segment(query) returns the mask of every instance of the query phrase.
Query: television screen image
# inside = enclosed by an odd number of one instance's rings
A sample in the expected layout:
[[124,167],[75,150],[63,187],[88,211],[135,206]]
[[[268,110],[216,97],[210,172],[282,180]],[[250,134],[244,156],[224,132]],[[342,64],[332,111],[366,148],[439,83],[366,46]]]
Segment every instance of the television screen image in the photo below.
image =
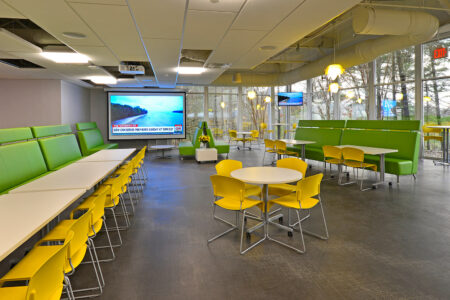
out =
[[108,97],[109,135],[109,140],[132,139],[153,139],[176,138],[185,138],[185,120],[186,112],[185,93],[141,93],[119,92],[109,92]]
[[382,108],[382,113],[383,117],[392,117],[396,116],[395,111],[397,104],[396,100],[388,99],[383,99],[381,104]]
[[278,93],[278,106],[302,106],[303,104],[303,92],[281,92],[283,93]]

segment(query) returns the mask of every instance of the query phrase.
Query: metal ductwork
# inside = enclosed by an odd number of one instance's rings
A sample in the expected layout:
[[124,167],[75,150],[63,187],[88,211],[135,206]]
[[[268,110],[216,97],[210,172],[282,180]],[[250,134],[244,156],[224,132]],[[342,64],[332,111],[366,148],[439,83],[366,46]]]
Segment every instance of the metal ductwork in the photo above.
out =
[[241,85],[250,86],[277,86],[288,85],[303,80],[322,75],[326,67],[334,61],[347,68],[369,62],[384,54],[411,46],[423,43],[433,38],[436,34],[439,28],[439,23],[438,19],[429,13],[378,8],[358,7],[353,12],[353,29],[357,34],[372,35],[382,35],[381,37],[367,40],[344,49],[336,51],[335,60],[332,54],[287,72],[262,74],[248,73],[241,72],[241,84],[233,83],[233,74],[223,74],[211,84],[219,86]]

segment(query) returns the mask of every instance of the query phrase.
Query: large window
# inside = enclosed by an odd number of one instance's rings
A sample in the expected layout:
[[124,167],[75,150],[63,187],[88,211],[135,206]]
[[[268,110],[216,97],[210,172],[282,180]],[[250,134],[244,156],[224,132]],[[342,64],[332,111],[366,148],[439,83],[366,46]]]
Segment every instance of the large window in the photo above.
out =
[[238,103],[238,87],[208,87],[208,104],[209,126],[214,135],[218,139],[225,138],[229,129],[237,129]]
[[306,100],[308,96],[307,91],[307,84],[306,79],[305,81],[301,81],[296,83],[291,86],[291,91],[294,92],[303,92],[303,106],[294,106],[289,108],[289,114],[290,118],[288,123],[292,125],[293,124],[297,124],[299,120],[303,120],[308,118],[307,113],[307,100]]
[[340,78],[340,83],[341,89],[339,93],[340,113],[340,119],[347,120],[356,120],[367,119],[368,113],[368,91],[369,69],[369,64],[363,64],[349,68],[348,68]]
[[193,91],[189,90],[186,97],[186,107],[187,111],[186,122],[186,130],[187,134],[186,137],[189,141],[193,138],[194,132],[197,126],[200,121],[204,120],[204,96],[203,91],[195,90],[197,91]]
[[332,93],[328,89],[330,81],[326,76],[319,76],[311,79],[312,83],[312,119],[321,120],[328,120],[333,119],[334,97]]

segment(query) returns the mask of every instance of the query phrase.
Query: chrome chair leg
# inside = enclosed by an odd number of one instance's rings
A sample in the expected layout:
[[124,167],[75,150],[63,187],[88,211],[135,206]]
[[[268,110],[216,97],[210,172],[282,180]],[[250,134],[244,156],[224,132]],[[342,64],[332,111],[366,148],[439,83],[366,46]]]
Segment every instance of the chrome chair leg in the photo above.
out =
[[245,209],[242,213],[241,231],[240,250],[240,254],[243,255],[258,245],[266,239],[266,236],[265,236],[245,249],[243,249],[243,242],[244,238],[245,224],[244,220],[246,216],[246,211]]

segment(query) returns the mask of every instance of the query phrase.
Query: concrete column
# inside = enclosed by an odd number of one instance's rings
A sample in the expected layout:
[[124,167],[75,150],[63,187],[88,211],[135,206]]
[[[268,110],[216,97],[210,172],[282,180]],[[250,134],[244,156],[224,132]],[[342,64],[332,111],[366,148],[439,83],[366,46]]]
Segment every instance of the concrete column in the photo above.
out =
[[368,89],[368,120],[376,120],[377,118],[377,110],[376,91],[375,87],[376,69],[376,60],[369,62],[369,68]]
[[206,85],[204,88],[204,121],[209,122],[209,118],[208,103],[208,88]]
[[312,120],[312,104],[313,100],[312,89],[312,80],[310,79],[307,80],[307,85],[306,94],[304,98],[305,99],[306,99],[307,110],[307,114],[306,119],[308,120]]

